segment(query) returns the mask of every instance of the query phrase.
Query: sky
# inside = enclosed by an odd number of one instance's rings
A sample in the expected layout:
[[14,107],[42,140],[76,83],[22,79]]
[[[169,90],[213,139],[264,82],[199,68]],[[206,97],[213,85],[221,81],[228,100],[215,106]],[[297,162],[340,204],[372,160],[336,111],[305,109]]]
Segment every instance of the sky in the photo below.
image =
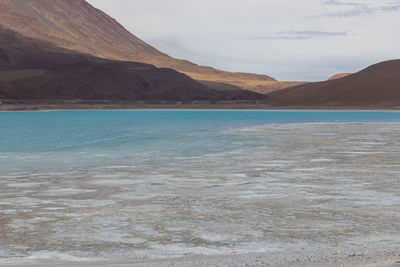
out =
[[312,81],[325,80],[334,74],[348,72],[353,73],[380,61],[400,58],[400,0],[144,0],[87,0],[94,6],[102,10],[114,18],[135,35],[159,50],[176,58],[189,60],[195,63],[229,71],[266,74],[283,81]]

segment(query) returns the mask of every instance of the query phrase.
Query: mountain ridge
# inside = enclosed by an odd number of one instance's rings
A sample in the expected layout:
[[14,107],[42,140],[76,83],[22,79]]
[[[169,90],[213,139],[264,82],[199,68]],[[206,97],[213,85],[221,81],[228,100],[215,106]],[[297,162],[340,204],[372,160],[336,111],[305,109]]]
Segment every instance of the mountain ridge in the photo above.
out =
[[229,90],[221,91],[215,90],[193,80],[189,77],[172,69],[158,68],[152,65],[143,63],[111,60],[96,57],[64,49],[47,42],[33,39],[19,34],[11,30],[0,27],[0,99],[23,100],[74,100],[79,99],[109,101],[169,101],[178,102],[207,101],[255,99],[262,99],[266,96],[241,90],[237,91]]
[[382,62],[372,65],[356,73],[337,79],[306,84],[284,89],[267,95],[268,97],[268,103],[274,106],[286,107],[305,106],[309,107],[316,106],[320,107],[329,106],[335,106],[339,107],[344,106],[375,107],[400,107],[400,59],[395,59]]
[[343,78],[352,74],[353,73],[340,73],[336,74],[330,77],[328,80],[331,80]]
[[211,67],[197,65],[186,60],[175,59],[157,50],[132,34],[114,19],[102,11],[92,6],[84,0],[0,0],[0,25],[15,31],[25,36],[50,42],[63,48],[93,55],[93,56],[122,61],[131,61],[147,63],[162,68],[172,68],[189,76],[196,80],[202,80],[214,82],[229,83],[247,90],[251,90],[264,93],[298,84],[300,82],[280,82],[269,76],[265,75],[237,72],[231,72],[221,71]]

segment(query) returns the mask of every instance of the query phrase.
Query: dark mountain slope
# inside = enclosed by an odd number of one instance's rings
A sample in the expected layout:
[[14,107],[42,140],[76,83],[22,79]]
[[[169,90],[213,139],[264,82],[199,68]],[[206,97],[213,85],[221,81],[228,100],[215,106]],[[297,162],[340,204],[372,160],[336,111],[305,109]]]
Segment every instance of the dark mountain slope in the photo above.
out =
[[293,87],[269,94],[269,98],[268,103],[278,106],[355,106],[371,107],[386,106],[400,106],[400,60],[392,60],[373,65],[357,73],[338,79],[321,82],[307,84]]
[[245,91],[217,91],[209,88],[193,80],[187,76],[171,69],[160,69],[148,64],[116,61],[103,59],[84,54],[69,51],[44,41],[36,40],[23,36],[13,31],[0,28],[0,99],[24,99],[29,100],[62,99],[115,100],[156,100],[185,101],[206,100],[210,101],[225,100],[258,99],[263,98],[263,95]]

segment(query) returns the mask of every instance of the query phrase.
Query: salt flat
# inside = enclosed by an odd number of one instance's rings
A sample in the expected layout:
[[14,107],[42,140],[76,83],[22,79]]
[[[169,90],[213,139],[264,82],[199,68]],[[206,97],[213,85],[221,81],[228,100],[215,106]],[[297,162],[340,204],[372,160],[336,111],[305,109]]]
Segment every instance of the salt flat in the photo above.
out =
[[223,152],[207,153],[201,156],[171,157],[158,161],[153,158],[141,159],[140,164],[110,167],[77,168],[54,171],[43,170],[1,173],[0,186],[0,264],[35,264],[120,265],[189,266],[229,265],[233,266],[256,265],[316,266],[342,263],[351,267],[373,262],[395,264],[400,252],[400,123],[315,123],[311,124],[276,124],[235,129],[235,134],[259,141],[256,145]]

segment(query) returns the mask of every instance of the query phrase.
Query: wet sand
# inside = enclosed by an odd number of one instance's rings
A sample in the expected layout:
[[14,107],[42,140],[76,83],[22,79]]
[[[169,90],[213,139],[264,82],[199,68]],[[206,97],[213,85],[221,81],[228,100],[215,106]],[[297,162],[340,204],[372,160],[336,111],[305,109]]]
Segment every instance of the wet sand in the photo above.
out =
[[244,128],[235,132],[260,141],[255,147],[194,157],[180,157],[158,160],[151,158],[125,166],[108,166],[84,169],[52,170],[1,173],[0,186],[0,264],[8,265],[111,266],[340,266],[397,266],[400,259],[400,123],[327,123],[323,124],[291,124]]

